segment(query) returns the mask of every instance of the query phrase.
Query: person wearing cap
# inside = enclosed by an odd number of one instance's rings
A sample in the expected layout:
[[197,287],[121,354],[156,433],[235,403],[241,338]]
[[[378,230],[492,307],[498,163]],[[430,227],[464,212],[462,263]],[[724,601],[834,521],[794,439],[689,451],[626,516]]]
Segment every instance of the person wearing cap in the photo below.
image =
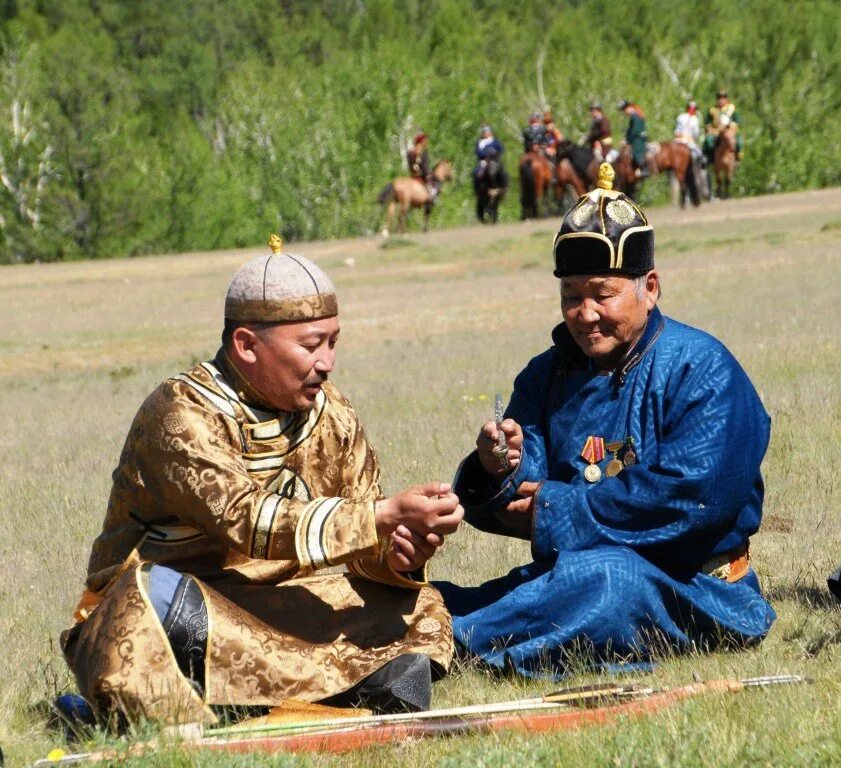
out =
[[522,133],[524,145],[524,151],[527,153],[534,150],[541,152],[545,151],[547,140],[547,136],[545,127],[542,121],[542,114],[538,111],[534,111],[529,118],[528,125],[524,128]]
[[637,178],[646,178],[649,174],[646,160],[647,140],[647,133],[644,113],[638,105],[623,99],[618,105],[619,109],[629,118],[625,136],[625,141],[630,147],[632,159],[636,172]]
[[116,471],[102,530],[92,546],[85,593],[61,645],[83,696],[103,718],[112,710],[173,722],[214,722],[214,706],[275,706],[288,699],[350,706],[361,703],[381,711],[428,708],[431,676],[447,670],[452,654],[451,621],[438,592],[426,580],[426,562],[459,523],[463,511],[448,484],[432,482],[383,497],[378,460],[350,403],[329,380],[339,334],[338,303],[332,282],[317,265],[301,256],[282,252],[279,239],[272,238],[272,253],[250,260],[234,276],[225,301],[223,342],[215,357],[167,379],[143,402],[130,428]]
[[720,131],[730,124],[736,132],[736,156],[737,162],[741,161],[743,148],[742,139],[740,131],[741,118],[736,106],[729,98],[726,90],[718,90],[716,104],[708,110],[705,122],[705,135],[703,145],[703,151],[709,163],[712,164],[714,152]]
[[704,156],[698,143],[701,135],[701,129],[698,111],[697,104],[694,100],[690,100],[686,105],[685,111],[678,115],[676,119],[674,131],[674,140],[687,146],[690,150],[693,161],[703,162]]
[[592,102],[589,107],[591,119],[591,124],[587,135],[583,143],[590,148],[600,161],[606,158],[612,147],[611,125],[609,120],[603,111],[601,105],[597,102]]
[[411,177],[419,180],[428,185],[431,180],[431,172],[428,148],[428,136],[424,132],[420,132],[414,136],[412,145],[407,152],[407,163]]
[[565,138],[561,130],[556,126],[552,111],[548,107],[544,109],[542,117],[544,132],[544,151],[551,164],[555,166],[558,157],[559,149],[565,142]]
[[661,281],[654,260],[654,230],[634,201],[612,189],[613,168],[601,165],[598,189],[582,197],[565,217],[552,247],[564,321],[553,330],[551,347],[533,359],[517,377],[503,422],[488,421],[479,432],[476,450],[462,461],[453,484],[470,524],[486,532],[530,540],[533,561],[479,587],[438,584],[452,615],[457,649],[494,667],[529,675],[544,671],[564,672],[569,656],[584,650],[595,664],[651,659],[652,654],[756,643],[766,634],[776,615],[761,593],[749,556],[749,540],[760,525],[763,495],[760,465],[769,441],[769,419],[748,376],[724,345],[708,334],[662,315],[657,306]]
[[477,160],[473,173],[473,180],[474,190],[478,190],[478,185],[488,166],[488,161],[497,160],[499,171],[499,186],[507,187],[508,179],[501,160],[504,150],[503,144],[494,134],[490,125],[486,125],[481,128],[480,135],[476,142],[474,150]]

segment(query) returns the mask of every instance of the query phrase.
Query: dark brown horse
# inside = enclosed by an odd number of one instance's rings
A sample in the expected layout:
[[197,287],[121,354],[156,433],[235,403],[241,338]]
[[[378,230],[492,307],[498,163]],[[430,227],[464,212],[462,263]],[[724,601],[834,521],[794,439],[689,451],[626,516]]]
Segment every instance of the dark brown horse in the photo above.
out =
[[552,170],[548,159],[539,151],[532,149],[521,156],[519,162],[519,172],[521,199],[521,219],[536,218],[540,215],[546,193],[552,182]]
[[382,237],[388,237],[395,210],[399,207],[398,225],[400,233],[404,233],[408,214],[411,209],[424,207],[423,232],[428,231],[428,224],[431,210],[444,182],[452,180],[452,164],[446,160],[440,160],[433,168],[431,181],[429,186],[420,179],[412,177],[400,177],[393,180],[382,190],[377,199],[381,205],[388,204],[384,225],[381,232]]
[[713,153],[713,164],[716,182],[716,197],[723,199],[729,198],[730,185],[733,179],[736,165],[736,138],[735,123],[731,123],[720,131]]

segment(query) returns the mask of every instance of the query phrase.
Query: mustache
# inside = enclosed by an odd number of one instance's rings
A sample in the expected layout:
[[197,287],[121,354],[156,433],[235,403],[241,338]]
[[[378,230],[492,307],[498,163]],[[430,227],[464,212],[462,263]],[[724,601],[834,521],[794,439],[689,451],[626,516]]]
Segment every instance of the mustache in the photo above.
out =
[[327,374],[318,374],[318,375],[307,378],[304,383],[303,387],[320,386],[329,379]]

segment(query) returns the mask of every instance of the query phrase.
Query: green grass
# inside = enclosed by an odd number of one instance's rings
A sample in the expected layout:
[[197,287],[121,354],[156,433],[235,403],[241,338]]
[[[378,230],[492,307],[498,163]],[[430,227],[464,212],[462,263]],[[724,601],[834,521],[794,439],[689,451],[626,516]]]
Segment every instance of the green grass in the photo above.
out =
[[[824,227],[841,200],[841,191],[707,205],[696,212],[654,210],[665,313],[720,336],[751,375],[773,420],[771,445],[765,463],[767,524],[753,540],[754,565],[779,617],[765,643],[748,651],[662,659],[654,674],[629,678],[657,686],[686,684],[696,672],[705,679],[791,672],[812,676],[814,685],[695,699],[648,718],[570,733],[461,737],[372,749],[347,757],[231,757],[175,750],[127,762],[131,765],[228,766],[262,765],[365,766],[642,766],[841,765],[841,611],[825,590],[825,577],[841,560],[841,491],[837,457],[841,435],[841,349],[836,326],[841,247],[837,229]],[[100,527],[114,465],[131,418],[146,395],[162,378],[214,353],[223,295],[233,269],[252,253],[233,252],[111,262],[9,268],[2,271],[0,384],[0,510],[0,744],[13,766],[43,756],[60,741],[36,704],[73,685],[55,645],[81,590],[90,543]],[[339,291],[343,331],[335,380],[355,404],[381,459],[387,492],[427,478],[448,479],[490,412],[494,392],[510,393],[513,377],[531,356],[545,349],[559,313],[549,251],[554,221],[433,233],[385,258],[374,241],[312,244],[301,251],[325,263],[352,257],[356,264],[330,270]],[[528,560],[527,543],[488,536],[467,527],[450,539],[434,565],[434,576],[475,584]],[[459,667],[435,689],[435,706],[503,700],[550,690],[549,681],[493,680],[474,668]],[[710,249],[708,240],[735,240],[724,246]],[[571,685],[594,679],[579,671]]]

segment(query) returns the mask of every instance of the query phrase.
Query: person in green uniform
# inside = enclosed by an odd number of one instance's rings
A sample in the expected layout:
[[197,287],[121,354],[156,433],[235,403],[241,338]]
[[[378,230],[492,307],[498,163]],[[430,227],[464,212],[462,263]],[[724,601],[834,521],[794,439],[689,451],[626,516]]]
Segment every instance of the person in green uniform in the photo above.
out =
[[647,133],[644,113],[638,105],[627,100],[622,100],[619,104],[619,108],[629,119],[625,135],[625,140],[630,147],[637,178],[644,178],[649,175],[646,160]]

